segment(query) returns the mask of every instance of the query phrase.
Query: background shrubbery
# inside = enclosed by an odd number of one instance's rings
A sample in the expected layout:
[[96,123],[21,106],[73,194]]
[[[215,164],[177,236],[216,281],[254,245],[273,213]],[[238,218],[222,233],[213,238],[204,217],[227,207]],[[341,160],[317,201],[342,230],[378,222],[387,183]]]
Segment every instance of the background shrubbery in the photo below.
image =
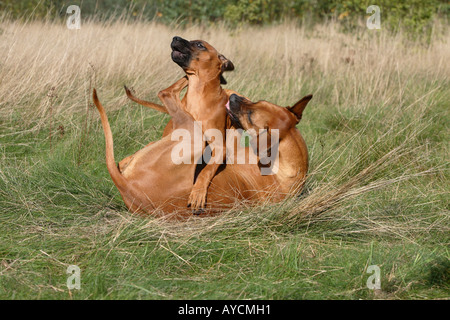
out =
[[10,14],[14,18],[31,16],[39,18],[64,17],[68,6],[74,4],[80,6],[84,17],[90,17],[94,16],[107,18],[124,14],[137,19],[154,19],[167,23],[175,21],[179,23],[210,23],[223,22],[234,26],[244,24],[267,24],[288,19],[311,23],[321,22],[328,19],[337,19],[349,30],[365,18],[367,6],[375,4],[381,7],[383,26],[392,30],[403,27],[413,33],[421,33],[429,28],[434,17],[438,16],[448,19],[450,11],[450,4],[444,0],[417,0],[399,1],[379,0],[375,1],[363,0],[348,0],[344,1],[332,0],[317,1],[313,0],[298,0],[294,1],[272,0],[169,0],[68,0],[0,0],[0,9]]

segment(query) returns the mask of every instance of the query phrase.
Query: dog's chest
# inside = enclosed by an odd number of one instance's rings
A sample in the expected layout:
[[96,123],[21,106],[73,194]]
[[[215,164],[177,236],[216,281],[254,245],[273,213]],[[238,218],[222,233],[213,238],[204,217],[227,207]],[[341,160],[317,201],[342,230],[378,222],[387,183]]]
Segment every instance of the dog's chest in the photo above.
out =
[[214,112],[214,108],[211,108],[211,103],[205,103],[205,101],[198,100],[196,101],[187,103],[185,108],[188,113],[193,117],[195,121],[201,121],[206,120],[210,118]]

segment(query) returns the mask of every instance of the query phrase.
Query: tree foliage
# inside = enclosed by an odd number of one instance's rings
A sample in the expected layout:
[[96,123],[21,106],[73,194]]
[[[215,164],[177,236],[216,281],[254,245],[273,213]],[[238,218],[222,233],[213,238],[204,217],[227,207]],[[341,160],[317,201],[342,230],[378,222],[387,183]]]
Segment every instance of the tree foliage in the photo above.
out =
[[[348,29],[352,29],[367,17],[366,9],[374,1],[364,0],[324,0],[318,1],[312,0],[193,0],[49,0],[0,0],[0,9],[14,18],[24,17],[43,18],[61,18],[66,16],[66,10],[69,5],[79,5],[84,17],[108,18],[126,14],[129,18],[140,19],[154,19],[164,23],[170,23],[174,21],[181,23],[211,23],[224,22],[232,26],[247,24],[263,25],[287,19],[313,22],[320,22],[326,19],[335,19]],[[422,33],[428,30],[434,17],[438,15],[448,20],[450,5],[446,0],[417,0],[399,1],[377,0],[376,3],[381,9],[382,26],[394,31],[401,27],[413,33]]]

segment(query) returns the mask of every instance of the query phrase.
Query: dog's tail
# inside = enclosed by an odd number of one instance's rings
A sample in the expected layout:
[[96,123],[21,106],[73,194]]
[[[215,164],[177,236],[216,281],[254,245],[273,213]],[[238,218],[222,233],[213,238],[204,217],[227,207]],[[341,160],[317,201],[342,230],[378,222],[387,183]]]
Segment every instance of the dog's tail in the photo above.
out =
[[146,199],[149,199],[142,192],[133,187],[131,183],[122,175],[118,168],[114,159],[114,154],[113,139],[111,130],[107,116],[105,111],[97,96],[95,87],[93,90],[93,101],[100,114],[102,124],[105,137],[106,151],[106,163],[108,171],[114,183],[120,192],[125,203],[130,210],[134,212],[143,210],[144,203],[147,203]]
[[164,106],[140,99],[134,96],[130,90],[124,85],[124,88],[126,92],[128,98],[133,101],[139,104],[144,106],[164,113],[168,113],[167,109]]

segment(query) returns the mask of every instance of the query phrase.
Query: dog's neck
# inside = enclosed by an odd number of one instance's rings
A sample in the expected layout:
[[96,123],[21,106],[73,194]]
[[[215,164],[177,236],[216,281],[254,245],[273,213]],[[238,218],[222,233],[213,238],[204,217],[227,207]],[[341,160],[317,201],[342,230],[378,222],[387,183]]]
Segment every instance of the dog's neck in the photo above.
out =
[[[206,77],[201,77],[197,74],[188,74],[189,83],[186,95],[188,107],[192,104],[193,107],[197,109],[201,106],[201,108],[215,108],[215,103],[222,103],[227,97],[224,90],[222,88],[220,82],[220,75],[209,79],[203,79]],[[223,104],[225,105],[226,100]]]
[[276,173],[276,177],[279,182],[283,192],[285,193],[292,192],[296,192],[303,185],[308,168],[308,157],[306,144],[298,130],[295,127],[290,129],[287,135],[282,138],[279,144],[279,153],[278,172]]

